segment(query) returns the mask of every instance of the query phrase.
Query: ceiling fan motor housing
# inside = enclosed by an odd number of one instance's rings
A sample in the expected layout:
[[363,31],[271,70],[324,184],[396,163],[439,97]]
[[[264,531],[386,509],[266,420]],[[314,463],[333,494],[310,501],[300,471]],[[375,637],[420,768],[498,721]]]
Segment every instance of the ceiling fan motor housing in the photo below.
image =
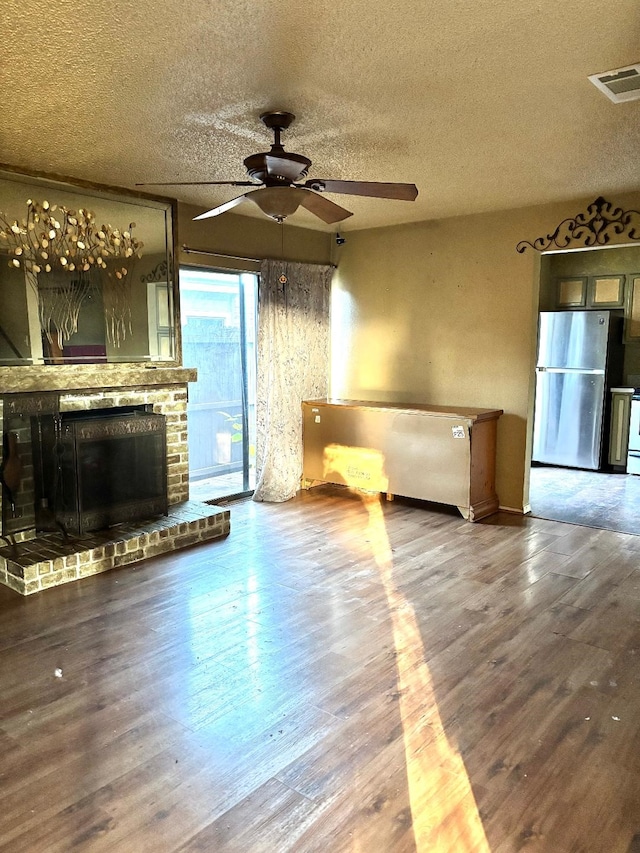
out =
[[302,155],[285,152],[282,146],[273,145],[271,151],[251,155],[244,160],[244,165],[249,176],[253,179],[261,182],[268,186],[288,185],[306,176],[311,165],[312,161]]
[[281,142],[281,131],[286,130],[295,119],[295,115],[285,111],[277,110],[263,113],[260,117],[265,126],[274,132],[274,140],[270,152],[258,153],[248,157],[243,161],[249,177],[262,183],[267,187],[276,186],[287,186],[307,175],[312,161],[302,155],[286,152]]

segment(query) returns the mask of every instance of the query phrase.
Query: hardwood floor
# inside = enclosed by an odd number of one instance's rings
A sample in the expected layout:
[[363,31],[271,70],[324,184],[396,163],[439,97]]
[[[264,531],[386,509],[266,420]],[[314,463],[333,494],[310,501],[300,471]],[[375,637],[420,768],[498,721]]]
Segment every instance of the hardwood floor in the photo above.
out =
[[599,528],[640,535],[640,476],[635,475],[533,465],[531,469],[530,490],[531,514],[542,518]]
[[323,487],[282,505],[245,502],[232,505],[229,538],[24,598],[0,588],[0,850],[4,853],[64,853],[69,851],[301,853],[515,853],[638,853],[640,835],[640,537],[501,513],[472,525],[450,510],[362,497]]

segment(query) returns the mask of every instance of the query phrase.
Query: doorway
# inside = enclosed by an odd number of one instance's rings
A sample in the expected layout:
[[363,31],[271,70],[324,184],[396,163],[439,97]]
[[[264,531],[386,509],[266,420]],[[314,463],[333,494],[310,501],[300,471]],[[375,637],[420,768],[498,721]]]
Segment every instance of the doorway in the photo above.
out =
[[185,367],[195,367],[198,372],[197,382],[189,386],[189,400],[187,408],[190,498],[213,503],[225,498],[251,494],[255,486],[255,400],[256,376],[257,275],[253,273],[231,272],[197,267],[180,267],[180,290],[183,362]]
[[[529,502],[533,516],[599,528],[640,534],[640,478],[616,467],[617,474],[607,467],[598,471],[532,463],[530,470]],[[629,246],[583,251],[560,252],[545,254],[541,259],[539,311],[554,311],[563,309],[582,310],[601,308],[620,311],[629,309],[630,286],[640,271],[640,246]],[[640,387],[640,341],[631,339],[627,336],[624,341],[624,360],[621,380],[616,385]],[[595,284],[603,285],[602,297],[598,298]],[[617,283],[621,288],[619,298],[614,288]],[[612,390],[606,387],[607,405]]]

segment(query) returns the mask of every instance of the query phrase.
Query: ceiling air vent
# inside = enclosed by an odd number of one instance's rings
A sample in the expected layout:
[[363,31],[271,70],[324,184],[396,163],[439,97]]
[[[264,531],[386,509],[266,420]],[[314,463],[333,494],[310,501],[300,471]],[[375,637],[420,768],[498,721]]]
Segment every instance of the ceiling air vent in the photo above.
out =
[[589,75],[588,79],[610,99],[615,103],[620,103],[640,99],[640,63],[628,66],[599,74]]

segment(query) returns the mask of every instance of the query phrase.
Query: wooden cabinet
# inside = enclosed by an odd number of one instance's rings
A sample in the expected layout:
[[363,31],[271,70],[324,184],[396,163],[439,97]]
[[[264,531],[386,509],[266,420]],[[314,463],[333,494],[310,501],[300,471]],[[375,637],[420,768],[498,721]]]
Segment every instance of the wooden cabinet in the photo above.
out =
[[495,490],[495,468],[497,421],[503,411],[462,407],[390,404],[363,401],[325,400],[303,401],[303,489],[322,482],[347,485],[354,488],[436,502],[457,506],[464,518],[475,521],[497,511],[499,503]]
[[640,274],[632,274],[628,276],[626,311],[625,312],[625,342],[640,342]]
[[556,308],[561,309],[572,309],[577,308],[598,309],[619,308],[625,306],[625,275],[607,274],[592,276],[573,276],[556,279]]
[[611,417],[609,451],[608,461],[613,468],[626,471],[629,436],[629,430],[632,396],[634,392],[634,388],[614,388],[610,390],[612,395],[611,404]]
[[587,299],[587,306],[600,309],[624,307],[625,299],[625,275],[602,275],[600,276],[593,276],[589,279]]
[[558,309],[568,309],[585,307],[587,303],[587,296],[588,278],[586,277],[567,277],[556,280],[556,305]]

